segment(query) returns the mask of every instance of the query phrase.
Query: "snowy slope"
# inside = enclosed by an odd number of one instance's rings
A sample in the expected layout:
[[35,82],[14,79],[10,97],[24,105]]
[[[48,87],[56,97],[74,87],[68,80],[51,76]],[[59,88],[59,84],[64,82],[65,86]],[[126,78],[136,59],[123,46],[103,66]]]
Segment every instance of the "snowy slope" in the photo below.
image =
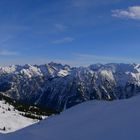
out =
[[19,114],[22,113],[14,109],[14,107],[6,103],[4,102],[6,101],[0,101],[0,133],[6,133],[15,131],[28,126],[38,121],[35,121],[35,120],[24,117],[21,115]]
[[81,104],[63,112],[61,115],[52,117],[50,119],[44,120],[38,124],[29,127],[11,134],[4,135],[0,135],[0,139],[5,140],[60,140],[140,140],[140,132],[139,134],[140,126],[140,113],[139,109],[140,105],[140,96],[136,96],[136,97],[126,100],[119,100],[110,102],[102,101],[101,102],[97,101],[91,101]]

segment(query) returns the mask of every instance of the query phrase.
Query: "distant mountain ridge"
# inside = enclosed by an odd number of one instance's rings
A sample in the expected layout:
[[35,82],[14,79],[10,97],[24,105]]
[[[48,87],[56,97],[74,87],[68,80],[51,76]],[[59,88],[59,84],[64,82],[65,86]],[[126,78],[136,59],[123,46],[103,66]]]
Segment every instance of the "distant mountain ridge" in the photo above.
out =
[[101,100],[109,100],[122,99],[129,98],[136,95],[140,93],[140,64],[118,64],[114,63],[108,64],[97,64],[91,65],[87,67],[71,67],[68,65],[64,65],[52,62],[44,65],[26,65],[22,66],[18,65],[14,65],[7,67],[0,67],[0,94],[4,95],[17,100],[33,105],[37,105],[42,107],[46,107],[54,109],[58,111],[62,111],[63,109],[68,108],[74,105],[88,100],[92,100],[96,99]]

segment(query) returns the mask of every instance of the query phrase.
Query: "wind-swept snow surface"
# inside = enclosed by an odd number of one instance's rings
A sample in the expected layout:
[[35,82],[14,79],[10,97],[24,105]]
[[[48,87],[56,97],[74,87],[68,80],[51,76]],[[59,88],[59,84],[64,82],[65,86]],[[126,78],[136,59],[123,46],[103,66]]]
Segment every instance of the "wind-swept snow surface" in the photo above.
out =
[[79,105],[72,108],[57,116],[52,117],[39,123],[24,129],[11,134],[1,135],[0,136],[0,140],[55,140],[140,140],[140,113],[139,109],[140,105],[140,96],[136,96],[136,97],[126,100],[122,100],[109,102],[101,101],[102,102],[96,101],[90,101]]

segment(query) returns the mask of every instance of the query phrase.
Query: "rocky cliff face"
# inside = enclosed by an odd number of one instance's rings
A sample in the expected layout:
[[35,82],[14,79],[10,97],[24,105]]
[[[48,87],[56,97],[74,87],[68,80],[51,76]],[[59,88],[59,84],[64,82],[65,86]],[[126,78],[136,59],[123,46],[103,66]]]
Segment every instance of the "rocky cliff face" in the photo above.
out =
[[46,107],[52,108],[59,111],[85,101],[90,100],[98,99],[99,100],[107,100],[122,99],[131,97],[140,93],[140,65],[134,64],[108,64],[104,65],[100,64],[95,64],[88,67],[71,68],[70,66],[53,63],[50,63],[45,65],[27,65],[21,66],[17,65],[6,67],[0,67],[0,93],[14,99],[22,101],[29,104],[33,104],[41,106]]

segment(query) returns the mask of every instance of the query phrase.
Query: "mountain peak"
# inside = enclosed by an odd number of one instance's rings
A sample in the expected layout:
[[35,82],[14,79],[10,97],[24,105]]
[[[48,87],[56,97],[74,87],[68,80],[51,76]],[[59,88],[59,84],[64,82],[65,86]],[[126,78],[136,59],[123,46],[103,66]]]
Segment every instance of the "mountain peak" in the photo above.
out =
[[87,67],[76,67],[74,68],[67,65],[63,65],[58,63],[58,64],[53,62],[43,65],[30,65],[28,64],[23,66],[17,65],[19,66],[0,67],[0,74],[1,72],[0,79],[1,83],[0,84],[0,93],[10,97],[18,100],[23,101],[29,104],[36,104],[40,106],[47,107],[60,111],[63,110],[64,106],[68,108],[79,103],[89,100],[97,99],[98,100],[109,100],[122,99],[129,98],[138,94],[140,90],[140,65],[136,64],[124,64],[120,63],[120,64],[115,63],[105,64],[94,64]]

